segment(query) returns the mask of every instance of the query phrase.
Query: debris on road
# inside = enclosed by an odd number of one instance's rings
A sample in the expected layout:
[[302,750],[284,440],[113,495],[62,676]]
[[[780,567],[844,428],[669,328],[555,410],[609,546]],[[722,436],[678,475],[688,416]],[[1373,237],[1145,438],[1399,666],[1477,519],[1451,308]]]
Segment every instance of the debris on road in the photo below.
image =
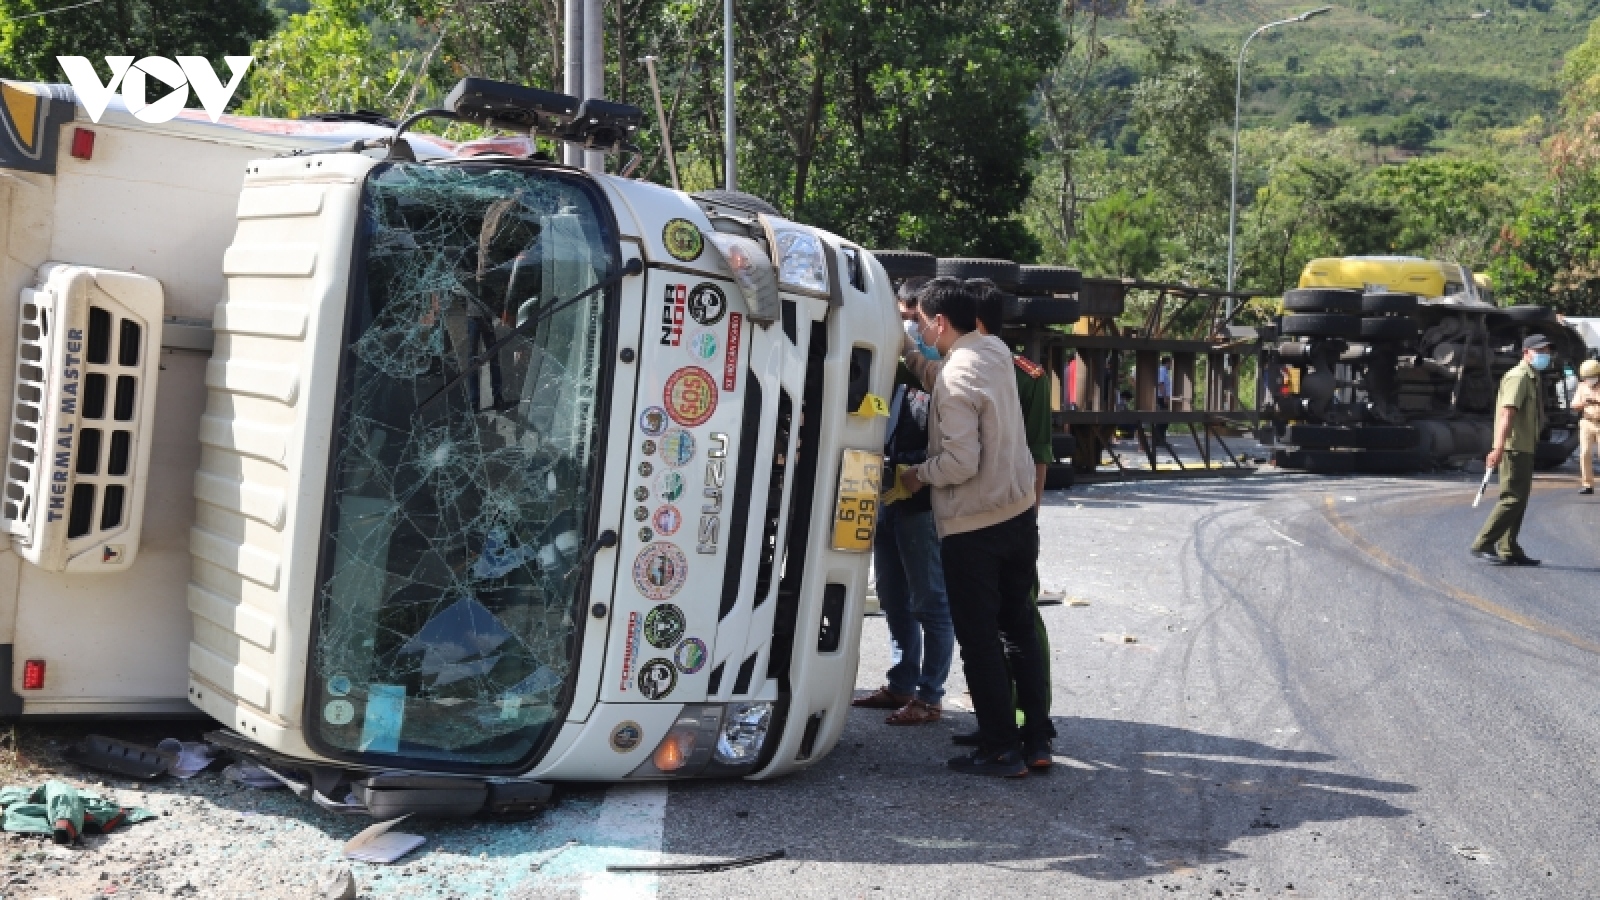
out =
[[282,789],[287,786],[277,777],[264,767],[246,762],[237,762],[225,768],[221,774],[227,780],[251,788],[261,790],[273,790]]
[[318,885],[318,900],[356,900],[358,895],[356,882],[350,869],[346,866],[339,868]]
[[177,761],[177,756],[158,749],[105,736],[92,734],[86,736],[81,742],[65,751],[63,755],[67,760],[89,769],[116,774],[143,780],[151,780],[166,774]]
[[182,781],[195,777],[218,759],[218,748],[204,742],[187,742],[172,738],[166,738],[157,745],[158,750],[175,758],[168,771]]
[[539,854],[529,863],[530,871],[537,872],[564,852],[579,845],[579,841],[575,839],[570,839],[564,843]]
[[783,850],[778,850],[767,853],[722,860],[713,860],[695,863],[668,864],[608,865],[606,871],[613,874],[636,873],[669,874],[674,873],[697,874],[706,874],[755,865],[785,858],[787,853]]
[[424,844],[426,839],[420,835],[391,831],[393,827],[409,816],[402,816],[375,824],[361,831],[344,844],[342,854],[345,859],[382,864],[392,863]]
[[4,809],[3,831],[16,833],[51,835],[57,844],[77,843],[83,833],[108,833],[123,824],[131,824],[154,818],[156,814],[142,808],[125,808],[96,794],[83,792],[64,782],[53,780],[34,788],[11,786],[0,790],[0,807]]

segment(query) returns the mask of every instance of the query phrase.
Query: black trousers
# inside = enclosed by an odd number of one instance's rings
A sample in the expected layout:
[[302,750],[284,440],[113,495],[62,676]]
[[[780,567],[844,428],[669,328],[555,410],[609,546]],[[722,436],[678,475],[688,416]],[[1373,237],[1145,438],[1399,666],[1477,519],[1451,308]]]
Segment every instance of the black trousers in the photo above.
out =
[[[1037,612],[1031,594],[1036,577],[1039,537],[1035,510],[1030,510],[1012,520],[978,530],[944,537],[940,548],[951,615],[984,749],[1014,749],[1020,740],[1055,737],[1049,714],[1048,668],[1035,628]],[[1023,710],[1026,723],[1019,732],[1014,709]],[[1007,662],[1007,645],[1013,650],[1009,669]],[[1012,679],[1016,690],[1016,707],[1012,702]]]

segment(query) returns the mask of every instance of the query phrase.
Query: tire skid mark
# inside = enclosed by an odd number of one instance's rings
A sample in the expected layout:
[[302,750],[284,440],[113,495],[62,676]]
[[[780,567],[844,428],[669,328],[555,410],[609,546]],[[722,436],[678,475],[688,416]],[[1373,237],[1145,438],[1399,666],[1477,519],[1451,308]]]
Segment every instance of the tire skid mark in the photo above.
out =
[[1590,653],[1600,655],[1600,644],[1516,611],[1490,600],[1425,574],[1412,565],[1394,557],[1358,533],[1355,529],[1338,511],[1332,495],[1324,495],[1322,507],[1323,516],[1335,530],[1357,549],[1376,562],[1428,590],[1440,594],[1502,621]]

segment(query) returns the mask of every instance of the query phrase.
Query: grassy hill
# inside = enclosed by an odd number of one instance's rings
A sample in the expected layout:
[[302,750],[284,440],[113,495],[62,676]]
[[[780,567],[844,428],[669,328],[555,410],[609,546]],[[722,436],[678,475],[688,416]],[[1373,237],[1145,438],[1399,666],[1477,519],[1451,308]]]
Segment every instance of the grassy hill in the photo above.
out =
[[[1403,117],[1422,118],[1436,130],[1462,132],[1523,123],[1530,115],[1549,115],[1558,105],[1557,79],[1565,54],[1584,39],[1591,21],[1600,16],[1600,0],[1352,0],[1334,5],[1334,11],[1303,24],[1281,26],[1257,38],[1251,46],[1245,74],[1251,93],[1245,109],[1246,125],[1285,124],[1296,121],[1384,129]],[[1171,0],[1188,6],[1201,41],[1236,58],[1240,42],[1257,26],[1323,5],[1322,0]]]

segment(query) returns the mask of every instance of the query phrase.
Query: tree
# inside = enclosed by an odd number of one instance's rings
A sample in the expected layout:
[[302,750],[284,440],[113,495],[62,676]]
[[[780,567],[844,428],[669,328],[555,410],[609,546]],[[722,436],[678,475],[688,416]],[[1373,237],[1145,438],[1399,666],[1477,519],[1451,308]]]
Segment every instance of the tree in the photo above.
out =
[[402,70],[397,50],[376,40],[354,0],[312,0],[307,12],[290,16],[278,32],[254,47],[256,59],[248,80],[249,93],[241,109],[245,114],[294,118],[315,112],[369,110],[391,114],[399,110],[407,92],[401,88]]
[[[1100,32],[1105,18],[1126,12],[1126,3],[1115,0],[1064,0],[1059,11],[1063,41],[1061,54],[1039,86],[1044,169],[1041,187],[1049,191],[1050,203],[1041,207],[1040,217],[1050,238],[1061,248],[1071,244],[1077,233],[1084,174],[1080,166],[1081,157],[1124,105],[1126,89],[1106,80],[1111,53]],[[1128,152],[1136,152],[1138,136],[1136,131],[1124,129],[1131,137],[1132,148]]]
[[107,55],[160,56],[196,55],[208,58],[219,72],[227,72],[223,56],[244,54],[253,42],[270,34],[276,21],[262,0],[107,0],[90,6],[52,11],[72,4],[56,0],[0,0],[0,71],[12,79],[58,83],[65,79],[55,57],[62,55],[84,56],[94,63],[104,79],[110,76],[102,58]]
[[1400,165],[1379,168],[1372,176],[1374,196],[1394,206],[1400,213],[1401,228],[1396,238],[1397,251],[1444,259],[1475,267],[1485,263],[1502,224],[1514,214],[1514,188],[1508,184],[1508,173],[1498,160],[1489,156],[1441,156],[1414,159]]
[[1071,248],[1075,257],[1089,273],[1101,276],[1137,278],[1149,274],[1161,263],[1163,251],[1161,214],[1155,197],[1148,193],[1136,196],[1128,190],[1120,190],[1086,207],[1082,226]]

